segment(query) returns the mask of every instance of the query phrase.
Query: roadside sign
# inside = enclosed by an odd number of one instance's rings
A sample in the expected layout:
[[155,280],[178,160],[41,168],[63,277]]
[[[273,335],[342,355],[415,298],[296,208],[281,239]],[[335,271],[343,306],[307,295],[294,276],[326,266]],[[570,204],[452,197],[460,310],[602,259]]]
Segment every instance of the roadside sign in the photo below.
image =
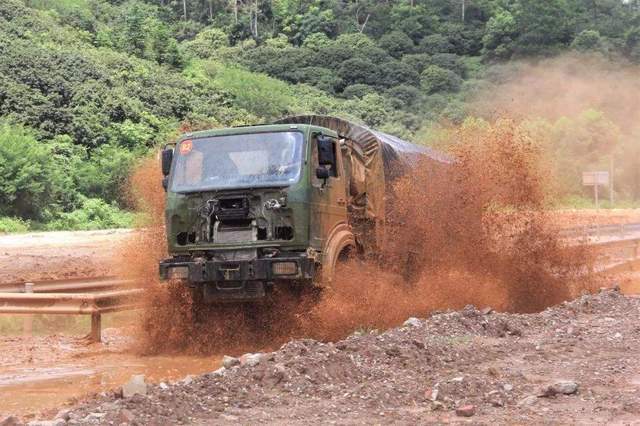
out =
[[582,180],[583,186],[592,186],[594,189],[594,197],[595,201],[596,209],[599,209],[599,200],[598,187],[602,185],[603,186],[609,185],[609,171],[595,171],[593,172],[583,172],[582,176]]
[[593,172],[583,172],[582,177],[582,181],[584,186],[589,186],[600,185],[605,186],[609,185],[609,171],[595,171]]

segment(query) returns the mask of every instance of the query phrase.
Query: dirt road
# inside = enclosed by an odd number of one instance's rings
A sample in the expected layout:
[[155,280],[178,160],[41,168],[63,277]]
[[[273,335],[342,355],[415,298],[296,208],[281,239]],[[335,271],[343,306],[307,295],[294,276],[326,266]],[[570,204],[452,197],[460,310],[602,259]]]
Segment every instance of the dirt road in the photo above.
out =
[[[294,341],[267,355],[254,367],[244,366],[181,381],[186,375],[210,373],[220,366],[221,353],[203,357],[172,356],[139,357],[133,348],[135,315],[118,323],[118,329],[105,329],[105,342],[94,346],[60,328],[60,335],[25,338],[19,335],[0,336],[0,417],[17,414],[24,422],[39,418],[51,419],[62,407],[75,406],[90,394],[98,397],[73,410],[71,424],[118,422],[132,415],[142,424],[175,422],[194,423],[226,422],[230,423],[283,422],[291,418],[300,423],[330,422],[343,423],[406,423],[465,420],[454,412],[465,405],[474,405],[473,421],[538,423],[546,420],[599,423],[612,422],[640,424],[640,408],[634,402],[640,399],[639,301],[623,297],[616,293],[603,293],[534,315],[483,313],[470,308],[456,313],[438,314],[428,320],[384,332],[363,330],[339,342]],[[113,272],[112,259],[121,243],[132,235],[128,230],[70,233],[49,233],[0,236],[0,282],[7,282],[108,274]],[[116,390],[134,374],[144,374],[151,384],[149,395],[123,399],[110,391]],[[564,379],[576,381],[579,391],[568,396],[538,397],[540,387]],[[613,278],[626,292],[640,291],[638,274],[629,273]],[[583,225],[585,214],[579,214],[580,219],[567,219],[562,226]],[[638,222],[634,212],[621,214],[625,222]]]
[[114,249],[134,231],[128,230],[107,230],[105,231],[53,232],[0,235],[0,283],[34,280],[56,279],[109,274]]
[[115,392],[92,400],[66,414],[69,424],[118,424],[122,421],[143,424],[187,423],[192,424],[283,423],[308,424],[416,424],[466,421],[469,415],[474,423],[535,423],[640,424],[640,299],[626,297],[615,291],[607,291],[594,296],[586,296],[538,314],[499,314],[468,307],[461,311],[437,314],[426,320],[411,319],[404,326],[381,332],[356,333],[339,342],[331,343],[303,340],[287,343],[276,352],[245,357],[241,365],[223,369],[188,381],[165,386],[150,386],[147,394],[124,398]]

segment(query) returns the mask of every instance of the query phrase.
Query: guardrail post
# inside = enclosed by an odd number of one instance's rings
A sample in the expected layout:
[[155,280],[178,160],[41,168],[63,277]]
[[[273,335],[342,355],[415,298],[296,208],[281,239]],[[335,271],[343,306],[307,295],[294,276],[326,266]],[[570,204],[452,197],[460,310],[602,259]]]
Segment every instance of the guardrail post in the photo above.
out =
[[[23,320],[23,337],[32,337],[33,323],[33,314],[26,314]],[[24,293],[33,293],[33,288],[34,284],[28,282],[24,284]]]
[[93,313],[91,316],[91,329],[90,340],[97,343],[101,342],[101,313]]

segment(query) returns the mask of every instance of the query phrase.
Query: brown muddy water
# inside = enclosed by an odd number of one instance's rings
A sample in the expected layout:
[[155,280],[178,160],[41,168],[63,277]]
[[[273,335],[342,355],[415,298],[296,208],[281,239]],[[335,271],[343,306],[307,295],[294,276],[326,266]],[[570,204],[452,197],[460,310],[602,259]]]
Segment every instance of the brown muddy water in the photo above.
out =
[[50,410],[55,412],[66,403],[97,393],[116,389],[127,382],[133,374],[144,374],[147,382],[156,383],[179,380],[191,374],[202,374],[220,368],[221,356],[213,355],[204,357],[184,356],[147,356],[143,357],[126,353],[99,353],[85,354],[80,357],[48,365],[30,366],[23,365],[10,368],[0,369],[0,414],[24,416]]

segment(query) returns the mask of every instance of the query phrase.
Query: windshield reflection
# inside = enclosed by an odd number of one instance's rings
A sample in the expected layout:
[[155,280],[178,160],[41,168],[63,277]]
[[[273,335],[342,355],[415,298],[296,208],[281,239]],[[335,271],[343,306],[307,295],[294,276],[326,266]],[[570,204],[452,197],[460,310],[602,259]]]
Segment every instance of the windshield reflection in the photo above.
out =
[[219,136],[182,141],[176,148],[177,154],[172,175],[171,191],[183,192],[206,189],[216,189],[267,186],[288,186],[298,181],[301,172],[303,137],[302,133],[297,132],[277,132]]

